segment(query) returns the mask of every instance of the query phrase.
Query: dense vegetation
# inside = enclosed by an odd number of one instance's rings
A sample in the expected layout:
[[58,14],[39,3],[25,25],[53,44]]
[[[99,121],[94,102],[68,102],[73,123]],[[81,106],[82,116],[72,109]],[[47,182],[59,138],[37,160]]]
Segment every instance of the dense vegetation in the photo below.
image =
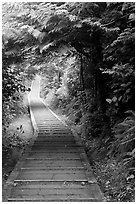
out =
[[[13,3],[3,3],[3,98],[3,127],[5,128],[10,115],[15,116],[12,112],[18,101],[20,101],[21,92],[26,90],[25,84],[27,79],[32,80],[35,73],[39,73],[43,77],[42,97],[50,98],[49,105],[55,109],[60,108],[68,117],[71,124],[77,131],[81,138],[99,181],[108,200],[119,201],[134,201],[134,187],[135,171],[134,167],[135,153],[135,92],[134,88],[135,78],[135,4],[130,2],[115,2],[111,3],[99,2],[71,2],[67,3],[59,2],[28,2]],[[103,181],[101,174],[105,175]]]

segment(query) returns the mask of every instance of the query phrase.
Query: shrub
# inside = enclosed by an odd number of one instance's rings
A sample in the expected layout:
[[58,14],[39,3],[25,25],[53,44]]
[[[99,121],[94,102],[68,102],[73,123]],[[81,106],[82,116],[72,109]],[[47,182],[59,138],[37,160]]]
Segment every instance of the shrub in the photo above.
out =
[[123,121],[115,125],[113,129],[114,133],[115,140],[113,142],[110,146],[109,149],[110,147],[109,155],[111,155],[115,156],[118,160],[118,161],[122,161],[123,165],[125,166],[130,170],[134,171],[135,155],[135,115],[133,111],[128,111],[125,113],[129,114]]

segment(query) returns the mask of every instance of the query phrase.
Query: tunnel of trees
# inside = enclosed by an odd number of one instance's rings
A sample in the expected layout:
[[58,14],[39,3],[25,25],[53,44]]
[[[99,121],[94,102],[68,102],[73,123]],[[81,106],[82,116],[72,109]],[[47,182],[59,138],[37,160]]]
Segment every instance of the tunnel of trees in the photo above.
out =
[[[114,201],[134,201],[135,157],[135,3],[131,2],[25,2],[6,2],[2,4],[2,108],[3,156],[10,152],[15,144],[19,144],[18,138],[14,136],[7,140],[6,135],[6,131],[10,123],[17,114],[21,105],[22,96],[27,90],[36,74],[41,75],[43,81],[41,95],[46,98],[52,92],[52,101],[50,105],[52,109],[60,109],[68,118],[73,126],[80,136],[84,147],[98,177],[98,180],[104,191]],[[99,175],[103,173],[108,175],[108,179],[107,184]]]

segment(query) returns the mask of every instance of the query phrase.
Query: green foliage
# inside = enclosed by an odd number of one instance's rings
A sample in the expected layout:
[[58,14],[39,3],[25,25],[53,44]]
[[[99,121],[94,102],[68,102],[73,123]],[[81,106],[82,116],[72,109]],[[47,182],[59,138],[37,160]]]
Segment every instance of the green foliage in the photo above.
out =
[[110,150],[109,154],[112,155],[112,154],[116,156],[117,156],[118,160],[121,161],[121,159],[123,164],[127,169],[128,167],[129,173],[131,169],[131,172],[134,171],[135,153],[135,116],[133,112],[131,111],[127,111],[126,113],[130,115],[124,119],[125,120],[115,125],[113,129],[114,133],[114,137],[116,138],[110,146]]
[[13,135],[9,135],[8,138],[6,135],[5,139],[3,136],[3,151],[6,151],[7,148],[11,150],[14,148],[12,147],[16,147],[23,148],[24,144],[23,143],[23,139],[21,139],[20,135],[24,133],[22,125],[19,127],[18,126],[16,133],[15,131]]
[[130,174],[132,175],[128,176],[126,168],[124,167],[122,163],[119,163],[119,164],[115,161],[116,160],[112,158],[110,159],[105,159],[95,162],[94,161],[93,169],[94,167],[94,172],[104,194],[106,198],[107,202],[135,202],[135,198],[134,200],[135,194],[135,187],[134,182],[135,184],[135,179],[134,175]]
[[3,133],[2,142],[2,157],[3,155],[2,164],[2,169],[3,181],[7,179],[9,175],[14,168],[17,162],[20,158],[24,152],[25,149],[29,142],[29,141],[24,138],[24,130],[23,125],[20,125],[16,130],[12,131],[6,130],[4,127],[2,133]]
[[116,113],[120,113],[121,115],[125,111],[129,109],[133,109],[134,111],[135,95],[135,77],[134,66],[133,66],[129,64],[122,65],[122,64],[120,65],[115,65],[111,70],[107,70],[106,73],[109,73],[107,74],[111,75],[112,79],[111,85],[113,93],[112,98],[107,102],[114,106]]
[[21,77],[19,73],[19,70],[16,70],[14,66],[12,65],[13,66],[3,68],[3,81],[2,85],[3,99],[7,99],[13,96],[16,91],[25,91],[25,87],[22,83]]
[[91,140],[93,140],[91,139],[97,137],[101,137],[105,136],[103,134],[103,128],[105,124],[103,118],[102,113],[99,113],[99,111],[95,111],[95,112],[85,114],[81,121],[82,122],[82,126],[83,134],[85,135],[86,139]]
[[[125,30],[118,35],[117,39],[114,40],[108,47],[108,53],[109,55],[107,59],[109,60],[110,59],[114,61],[123,63],[124,64],[128,63],[133,64],[134,64],[135,58],[135,28],[133,27],[134,28],[127,27]],[[127,56],[126,58],[124,57]]]

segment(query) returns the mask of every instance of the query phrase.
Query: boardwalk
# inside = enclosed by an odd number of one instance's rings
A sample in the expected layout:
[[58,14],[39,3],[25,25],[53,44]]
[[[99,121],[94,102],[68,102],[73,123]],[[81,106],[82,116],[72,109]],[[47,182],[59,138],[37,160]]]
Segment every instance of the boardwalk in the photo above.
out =
[[54,201],[58,202],[63,201],[75,201],[79,202],[84,201],[88,201],[92,202],[97,201],[103,201],[103,196],[97,183],[92,173],[92,171],[84,151],[78,138],[72,134],[69,128],[65,125],[43,104],[42,100],[38,97],[39,91],[39,77],[32,83],[32,90],[30,94],[30,100],[31,114],[32,120],[35,130],[34,137],[31,146],[28,151],[20,161],[19,161],[14,170],[11,174],[5,186],[4,191],[3,201],[17,202],[38,201],[40,202],[45,201]]

